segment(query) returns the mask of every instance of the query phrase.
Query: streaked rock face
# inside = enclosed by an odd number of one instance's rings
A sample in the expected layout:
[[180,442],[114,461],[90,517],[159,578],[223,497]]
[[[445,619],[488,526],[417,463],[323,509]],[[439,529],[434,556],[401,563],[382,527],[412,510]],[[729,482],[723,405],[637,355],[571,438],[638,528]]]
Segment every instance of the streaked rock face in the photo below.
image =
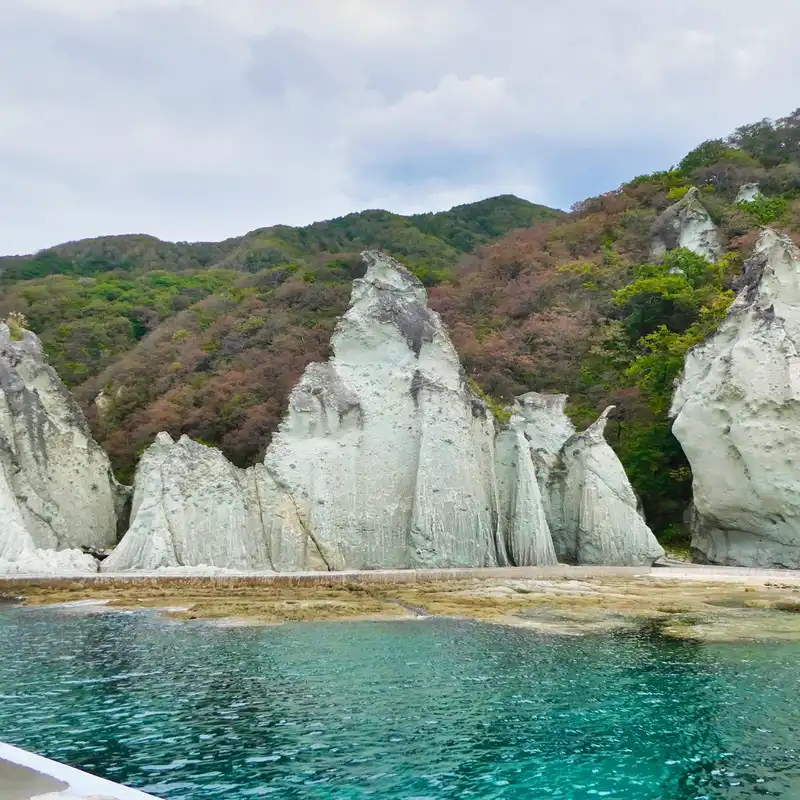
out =
[[684,374],[672,402],[673,430],[692,465],[695,508],[693,546],[700,558],[714,563],[766,567],[800,567],[800,333],[800,251],[787,236],[766,229],[761,236],[751,259],[746,263],[737,298],[716,333],[687,353]]
[[40,343],[34,334],[24,330],[21,339],[14,339],[6,323],[0,323],[0,461],[4,471],[3,505],[7,510],[16,507],[14,528],[19,531],[19,518],[33,549],[60,550],[83,547],[102,549],[113,545],[117,540],[118,517],[122,515],[127,492],[114,481],[107,455],[93,439],[81,411],[52,368],[46,363]]
[[67,549],[61,550],[37,548],[32,536],[26,526],[24,516],[13,488],[7,476],[4,464],[0,459],[0,574],[55,575],[97,571],[97,562],[90,556],[77,549]]
[[735,199],[735,204],[742,203],[752,202],[762,197],[762,194],[758,183],[746,183],[741,186]]
[[427,308],[426,292],[418,280],[394,260],[373,251],[364,255],[368,268],[364,279],[354,281],[351,304],[332,337],[333,358],[326,364],[311,364],[290,398],[288,413],[268,449],[264,463],[269,474],[294,500],[300,525],[312,535],[329,568],[492,566],[506,561],[498,519],[494,469],[494,427],[491,413],[466,385],[457,354],[438,316]]
[[[598,539],[597,543],[568,551],[576,560],[589,553],[594,563],[644,563],[639,544],[628,554],[617,514],[610,506],[628,498],[618,484],[621,467],[607,444],[599,489],[591,482],[591,496],[581,495],[575,482],[586,476],[594,482],[595,449],[582,471],[570,471],[561,448],[575,430],[564,413],[565,397],[523,396],[515,404],[510,422],[497,432],[492,412],[468,386],[456,352],[438,316],[428,308],[425,289],[414,276],[394,260],[376,252],[366,252],[366,277],[354,282],[351,304],[333,334],[331,360],[309,365],[290,398],[289,408],[260,465],[246,471],[235,468],[217,451],[183,438],[176,443],[163,433],[143,457],[137,472],[131,530],[102,568],[109,571],[202,565],[235,569],[273,569],[277,571],[546,565],[556,563],[549,516],[563,529],[564,511],[560,493],[556,509],[551,488],[566,471],[577,504],[596,503],[600,510],[573,535]],[[645,526],[636,513],[634,508],[633,532]]]
[[685,248],[705,257],[714,262],[721,256],[722,250],[717,227],[701,202],[699,192],[696,187],[692,187],[683,198],[671,206],[658,217],[653,227],[652,257],[657,258],[662,256],[667,252],[680,248]]
[[577,564],[634,566],[648,564],[663,556],[664,552],[638,511],[636,498],[621,462],[603,436],[610,408],[583,433],[578,433],[565,413],[567,396],[529,393],[517,399],[513,411],[523,422],[525,434],[530,446],[537,474],[546,517],[559,560]]
[[553,478],[551,506],[560,506],[559,527],[552,530],[558,551],[564,560],[585,565],[618,565],[633,566],[651,564],[665,553],[638,511],[636,498],[621,462],[603,437],[608,415],[614,407],[610,407],[587,430],[568,439],[562,449],[562,468]]
[[160,433],[153,444],[142,456],[136,476],[130,529],[118,547],[102,564],[103,571],[127,569],[153,570],[163,567],[189,565],[228,566],[241,569],[257,569],[270,565],[264,542],[253,473],[236,468],[217,449],[199,444],[184,436],[176,443],[165,433]]
[[309,365],[292,394],[286,416],[268,448],[264,464],[245,471],[231,466],[218,451],[184,439],[176,443],[163,433],[144,456],[137,472],[131,530],[102,568],[108,571],[202,564],[237,569],[294,570],[482,566],[510,563],[554,563],[548,532],[528,530],[527,522],[542,515],[528,448],[510,454],[503,466],[504,486],[502,513],[495,472],[495,433],[492,413],[466,384],[457,355],[438,316],[427,308],[426,292],[420,282],[397,262],[378,253],[366,253],[367,274],[354,282],[352,300],[333,337],[331,361]]

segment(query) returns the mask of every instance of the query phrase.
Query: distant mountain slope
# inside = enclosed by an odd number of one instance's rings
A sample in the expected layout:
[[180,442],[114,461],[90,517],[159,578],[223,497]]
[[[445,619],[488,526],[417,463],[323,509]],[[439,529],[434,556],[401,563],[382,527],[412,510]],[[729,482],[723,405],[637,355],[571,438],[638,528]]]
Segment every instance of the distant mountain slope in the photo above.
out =
[[70,387],[81,383],[108,366],[166,319],[211,295],[227,296],[251,274],[256,282],[277,286],[292,274],[308,284],[318,281],[328,286],[348,282],[359,268],[358,253],[365,248],[379,248],[407,262],[428,286],[445,279],[463,254],[516,228],[566,216],[563,212],[506,195],[456,207],[446,212],[403,216],[380,210],[365,211],[299,228],[278,225],[219,242],[167,242],[142,234],[101,237],[65,243],[31,255],[0,258],[0,317],[13,310],[23,313],[42,340],[54,366]]
[[58,245],[28,256],[0,257],[0,280],[3,284],[53,275],[90,276],[105,272],[120,271],[131,273],[154,270],[175,271],[223,267],[253,272],[317,255],[352,253],[368,247],[384,249],[422,271],[449,268],[458,256],[515,229],[564,216],[564,212],[528,202],[510,194],[455,207],[445,212],[404,216],[381,210],[368,210],[302,227],[278,225],[253,231],[243,236],[218,242],[166,242],[144,234],[109,236],[81,240]]

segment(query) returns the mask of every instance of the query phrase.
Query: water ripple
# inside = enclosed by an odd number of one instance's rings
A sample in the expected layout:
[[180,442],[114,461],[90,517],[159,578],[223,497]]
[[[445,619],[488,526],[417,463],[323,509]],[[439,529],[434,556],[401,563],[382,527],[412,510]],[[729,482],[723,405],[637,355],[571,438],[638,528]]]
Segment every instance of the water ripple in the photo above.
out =
[[0,612],[0,738],[172,800],[240,799],[266,797],[404,800],[554,798],[593,798],[681,800],[800,797],[800,717],[796,645],[706,645],[632,634],[561,638],[465,622],[310,624],[261,629],[221,629],[200,625],[174,625],[143,615],[72,616],[55,611],[11,609]]

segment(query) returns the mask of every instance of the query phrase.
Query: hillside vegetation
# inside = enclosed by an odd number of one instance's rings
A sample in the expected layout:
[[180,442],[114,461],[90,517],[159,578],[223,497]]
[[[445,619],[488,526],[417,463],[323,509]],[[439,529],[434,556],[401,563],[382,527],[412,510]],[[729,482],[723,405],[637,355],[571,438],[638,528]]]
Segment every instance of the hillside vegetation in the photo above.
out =
[[[352,279],[362,273],[360,251],[378,247],[404,261],[429,287],[450,277],[461,256],[517,228],[564,217],[565,213],[509,196],[500,196],[437,213],[402,216],[375,209],[300,228],[276,226],[217,243],[170,243],[146,235],[112,236],[66,243],[30,256],[0,258],[0,317],[20,312],[43,342],[51,362],[82,403],[99,439],[108,449],[121,478],[130,480],[137,455],[160,429],[183,434],[220,446],[239,465],[249,464],[261,454],[284,409],[288,393],[309,361],[325,358],[336,317],[346,310]],[[101,417],[94,400],[102,390]]]
[[[570,393],[570,413],[581,427],[611,403],[619,408],[607,436],[622,458],[654,529],[667,539],[681,535],[681,517],[691,495],[691,472],[670,430],[667,411],[686,350],[714,330],[734,296],[735,282],[763,224],[800,235],[800,110],[785,118],[740,127],[728,139],[704,142],[672,169],[636,178],[613,191],[577,204],[568,215],[505,195],[441,213],[403,217],[383,211],[368,211],[298,229],[279,225],[218,243],[168,243],[146,236],[109,237],[65,244],[31,256],[0,259],[0,315],[21,311],[44,342],[52,362],[77,395],[122,478],[130,479],[137,456],[160,429],[216,444],[239,466],[258,460],[282,414],[288,393],[308,362],[325,358],[336,318],[347,306],[352,278],[360,274],[359,252],[365,248],[381,248],[406,262],[430,288],[431,305],[443,315],[469,375],[481,390],[500,402],[529,390]],[[715,265],[690,252],[678,250],[653,263],[650,232],[657,215],[680,198],[694,185],[719,228],[726,255]],[[751,203],[734,202],[741,184],[758,182],[765,197]]]

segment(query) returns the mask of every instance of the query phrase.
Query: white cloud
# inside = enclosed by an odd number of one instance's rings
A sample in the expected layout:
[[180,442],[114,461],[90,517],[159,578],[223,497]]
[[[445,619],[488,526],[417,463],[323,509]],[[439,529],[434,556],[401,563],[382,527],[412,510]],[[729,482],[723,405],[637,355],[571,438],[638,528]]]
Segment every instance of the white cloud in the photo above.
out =
[[216,239],[277,222],[298,224],[370,206],[417,212],[508,191],[542,202],[567,204],[587,192],[600,192],[641,171],[669,166],[701,139],[724,134],[740,123],[790,112],[798,103],[793,78],[800,64],[794,40],[800,17],[795,0],[762,0],[757,10],[743,0],[613,0],[603,2],[529,0],[209,0],[5,0],[0,31],[0,252],[20,252],[83,236],[143,230],[172,239]]

